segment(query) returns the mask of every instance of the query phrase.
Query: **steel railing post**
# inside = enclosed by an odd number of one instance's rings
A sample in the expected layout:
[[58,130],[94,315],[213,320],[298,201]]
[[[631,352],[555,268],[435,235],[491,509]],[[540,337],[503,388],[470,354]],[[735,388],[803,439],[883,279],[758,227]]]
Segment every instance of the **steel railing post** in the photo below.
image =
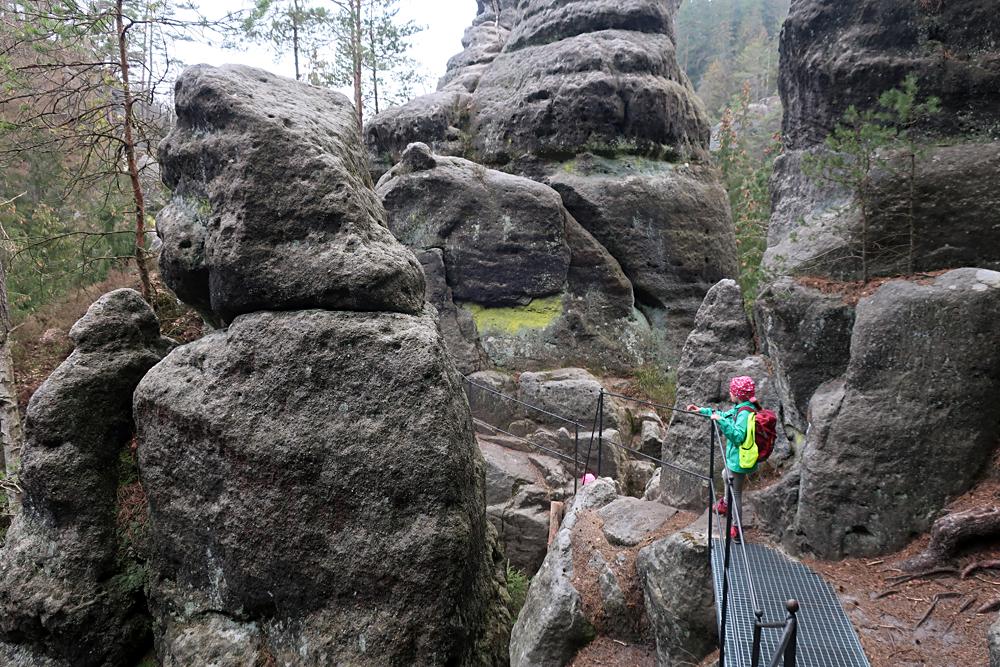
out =
[[574,496],[577,492],[577,488],[579,473],[578,465],[579,443],[579,427],[574,425]]
[[797,613],[799,609],[799,603],[793,599],[786,602],[786,608],[789,614],[787,620],[790,636],[785,649],[784,660],[784,667],[796,667],[797,647]]
[[726,514],[725,543],[722,579],[722,605],[720,627],[719,667],[725,667],[725,645],[728,605],[728,577],[731,555],[732,506],[732,480],[726,475],[726,504],[729,509]]
[[598,452],[597,475],[600,478],[602,474],[603,436],[604,410],[604,391],[602,386],[600,391],[599,400],[599,404],[598,443],[599,447]]
[[714,482],[715,460],[716,436],[715,430],[713,422],[709,421],[710,437],[709,485],[708,492],[709,511],[708,514],[708,535],[709,557],[711,563],[712,551],[712,546],[711,542],[712,538],[714,508],[711,503],[714,497]]

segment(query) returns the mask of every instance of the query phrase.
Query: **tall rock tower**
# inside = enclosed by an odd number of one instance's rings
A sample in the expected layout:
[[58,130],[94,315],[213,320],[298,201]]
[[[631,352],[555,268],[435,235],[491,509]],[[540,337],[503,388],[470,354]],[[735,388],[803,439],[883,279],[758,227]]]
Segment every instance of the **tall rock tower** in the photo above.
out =
[[[708,119],[674,55],[673,19],[678,3],[652,0],[509,0],[499,3],[479,2],[479,14],[464,38],[465,51],[452,59],[438,91],[376,116],[365,130],[374,172],[379,175],[400,159],[408,144],[421,141],[440,154],[460,156],[478,164],[539,181],[557,191],[568,214],[567,229],[579,225],[623,273],[630,290],[607,299],[607,288],[595,288],[581,300],[615,301],[649,331],[642,346],[631,345],[635,336],[622,337],[633,349],[617,355],[595,355],[599,365],[624,367],[650,361],[674,361],[709,286],[737,272],[735,240],[726,196],[716,171],[707,165]],[[536,365],[567,363],[565,350],[602,330],[614,349],[614,336],[604,327],[563,328],[548,351],[529,359]],[[472,299],[458,306],[475,314],[504,304],[493,297],[479,301]],[[387,201],[391,227],[406,225],[413,205],[401,209]],[[481,229],[503,229],[503,210],[476,218]],[[445,273],[450,289],[462,291],[464,276],[452,270],[445,255]],[[517,332],[478,331],[479,339],[512,338]],[[507,360],[491,353],[487,343],[488,358],[501,364]],[[610,327],[619,331],[639,330],[619,323]],[[490,318],[478,317],[476,325],[490,327]],[[600,320],[593,312],[581,319]]]
[[373,190],[351,106],[344,96],[241,66],[188,68],[176,85],[177,125],[161,146],[162,173],[174,196],[159,218],[164,279],[182,298],[229,327],[175,350],[145,377],[135,393],[142,481],[148,493],[153,547],[151,598],[158,648],[164,665],[235,664],[425,664],[492,665],[505,661],[508,620],[500,597],[504,579],[494,533],[485,518],[483,469],[459,375],[447,355],[432,311],[424,306],[424,278],[415,257],[386,230],[383,209]]

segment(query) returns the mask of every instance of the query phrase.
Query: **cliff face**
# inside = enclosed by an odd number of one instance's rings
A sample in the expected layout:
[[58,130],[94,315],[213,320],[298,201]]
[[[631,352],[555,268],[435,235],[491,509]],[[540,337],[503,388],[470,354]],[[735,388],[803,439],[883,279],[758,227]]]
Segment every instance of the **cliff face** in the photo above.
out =
[[[1000,418],[993,398],[1000,390],[996,337],[986,322],[996,322],[1000,280],[1000,226],[998,222],[1000,163],[1000,21],[994,1],[970,0],[952,2],[893,0],[794,0],[781,37],[781,89],[786,152],[778,161],[772,182],[773,208],[765,262],[777,278],[756,302],[757,333],[771,361],[784,422],[796,452],[788,476],[764,493],[764,518],[792,549],[830,557],[892,552],[928,527],[947,501],[971,488],[995,450]],[[918,98],[939,97],[942,110],[906,127],[917,147],[913,171],[891,168],[896,155],[889,150],[879,156],[888,166],[874,170],[867,194],[868,228],[865,239],[854,193],[808,177],[806,165],[813,156],[828,154],[823,142],[850,106],[874,110],[882,93],[897,87],[912,73],[918,80]],[[917,274],[874,287],[859,301],[836,291],[859,277],[858,251],[866,242],[870,274],[883,277],[907,273],[907,253]],[[797,273],[821,277],[808,285],[796,279]]]
[[913,236],[916,270],[927,271],[965,265],[1000,268],[1000,226],[981,224],[994,216],[1000,197],[990,185],[1000,177],[1000,41],[1000,16],[991,0],[944,2],[933,0],[802,0],[793,2],[781,36],[780,90],[784,106],[783,133],[786,151],[776,165],[773,186],[774,214],[770,227],[766,263],[774,273],[809,273],[852,278],[859,270],[858,253],[861,225],[852,193],[819,183],[803,175],[803,161],[823,150],[820,145],[851,105],[861,109],[873,109],[882,93],[899,86],[908,74],[916,74],[921,100],[934,95],[941,101],[941,112],[920,119],[908,130],[917,138],[921,153],[911,183],[893,168],[876,170],[869,197],[873,214],[869,224],[869,268],[874,275],[892,275],[905,270],[905,247]]
[[[424,142],[437,154],[461,156],[477,163],[533,179],[555,188],[571,218],[607,252],[627,278],[640,324],[651,331],[641,358],[629,349],[605,356],[604,367],[623,367],[615,358],[644,361],[675,360],[699,304],[713,282],[736,273],[735,241],[726,196],[716,172],[704,163],[709,137],[707,117],[674,56],[673,21],[677,3],[646,0],[522,0],[500,3],[499,18],[490,3],[480,3],[480,13],[464,39],[466,50],[451,60],[438,91],[373,118],[364,132],[376,175],[399,160],[410,142]],[[584,327],[553,334],[573,348],[594,332]],[[444,257],[448,287],[455,293],[468,292]],[[481,216],[478,223],[485,228],[503,226],[500,217]],[[549,365],[560,363],[558,348],[538,360]],[[632,303],[622,303],[617,308],[631,311]],[[493,304],[474,301],[472,308]]]

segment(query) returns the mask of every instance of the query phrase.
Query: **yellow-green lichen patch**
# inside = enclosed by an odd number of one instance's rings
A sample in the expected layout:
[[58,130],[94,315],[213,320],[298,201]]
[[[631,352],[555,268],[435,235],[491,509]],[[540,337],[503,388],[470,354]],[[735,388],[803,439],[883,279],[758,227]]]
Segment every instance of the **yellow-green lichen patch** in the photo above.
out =
[[460,306],[471,313],[480,333],[500,333],[513,335],[525,330],[538,330],[545,329],[557,320],[563,313],[562,295],[534,299],[528,304],[523,306],[503,307],[489,307],[474,303],[465,303]]

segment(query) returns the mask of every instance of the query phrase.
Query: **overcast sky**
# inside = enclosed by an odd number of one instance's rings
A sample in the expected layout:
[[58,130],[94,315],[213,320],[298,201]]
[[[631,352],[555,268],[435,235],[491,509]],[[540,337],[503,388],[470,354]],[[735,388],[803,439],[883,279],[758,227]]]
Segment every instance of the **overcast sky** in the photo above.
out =
[[[412,38],[413,49],[411,54],[418,62],[427,78],[425,93],[434,89],[438,78],[444,73],[447,60],[462,50],[461,39],[465,29],[471,24],[476,12],[477,0],[400,0],[400,18],[413,20],[427,29]],[[294,76],[294,66],[290,55],[276,62],[271,53],[263,47],[253,46],[241,51],[224,49],[205,43],[184,43],[179,45],[177,55],[187,64],[205,63],[215,65],[235,62],[261,67],[286,76]],[[227,11],[251,6],[251,0],[198,0],[203,12],[211,16]]]

